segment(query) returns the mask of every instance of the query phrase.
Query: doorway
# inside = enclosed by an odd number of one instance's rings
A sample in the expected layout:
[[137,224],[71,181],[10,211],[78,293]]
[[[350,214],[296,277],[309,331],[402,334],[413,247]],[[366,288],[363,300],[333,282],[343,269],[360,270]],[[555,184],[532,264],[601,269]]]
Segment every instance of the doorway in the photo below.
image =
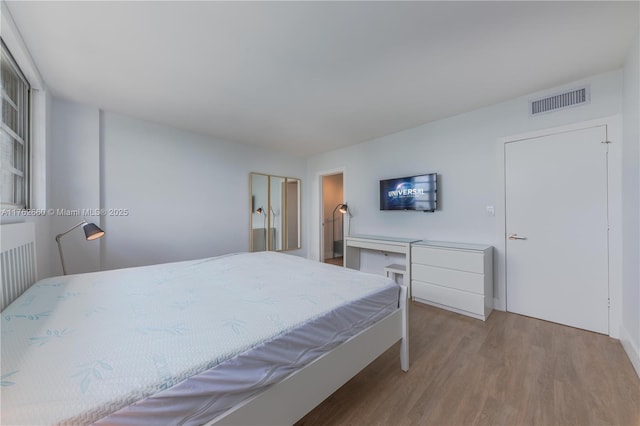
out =
[[344,177],[342,172],[323,175],[321,178],[321,251],[321,261],[340,266],[344,266],[344,215],[339,211],[339,207],[344,201]]
[[608,147],[606,126],[595,126],[513,141],[504,145],[505,177],[505,223],[506,307],[508,311],[605,334],[609,333],[609,289],[608,182]]

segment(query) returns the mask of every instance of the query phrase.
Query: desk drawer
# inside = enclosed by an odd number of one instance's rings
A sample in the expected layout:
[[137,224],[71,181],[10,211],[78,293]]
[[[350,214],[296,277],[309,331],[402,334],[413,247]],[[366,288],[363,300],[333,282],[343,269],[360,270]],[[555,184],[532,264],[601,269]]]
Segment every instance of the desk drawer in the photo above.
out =
[[466,311],[484,317],[485,311],[485,303],[483,295],[475,294],[431,284],[413,280],[412,283],[412,293],[413,297],[427,301],[451,307],[459,310]]
[[413,263],[412,266],[412,278],[416,280],[428,283],[483,295],[485,290],[485,278],[483,274],[476,273],[437,267]]
[[459,270],[478,273],[482,274],[484,270],[484,253],[480,251],[472,251],[448,249],[419,246],[413,246],[411,251],[412,263],[415,263]]
[[346,245],[348,248],[350,247],[366,249],[384,252],[399,253],[409,253],[409,244],[395,244],[391,242],[367,241],[348,239],[347,238]]

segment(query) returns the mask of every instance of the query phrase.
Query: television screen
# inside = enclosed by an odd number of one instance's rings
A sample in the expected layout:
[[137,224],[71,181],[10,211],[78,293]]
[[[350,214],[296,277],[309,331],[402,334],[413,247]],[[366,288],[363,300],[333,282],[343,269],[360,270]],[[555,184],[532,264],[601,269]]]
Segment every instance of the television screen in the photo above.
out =
[[412,210],[432,212],[436,210],[437,204],[437,173],[400,178],[390,179],[380,181],[380,210]]

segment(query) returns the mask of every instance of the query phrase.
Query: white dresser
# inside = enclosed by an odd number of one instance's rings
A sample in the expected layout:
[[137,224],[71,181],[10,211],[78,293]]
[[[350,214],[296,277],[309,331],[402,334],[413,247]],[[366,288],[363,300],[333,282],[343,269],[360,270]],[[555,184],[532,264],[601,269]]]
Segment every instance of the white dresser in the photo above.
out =
[[493,303],[493,264],[492,257],[493,247],[484,245],[432,241],[424,240],[411,244],[411,293],[414,300],[432,305],[483,320],[487,318],[492,311]]

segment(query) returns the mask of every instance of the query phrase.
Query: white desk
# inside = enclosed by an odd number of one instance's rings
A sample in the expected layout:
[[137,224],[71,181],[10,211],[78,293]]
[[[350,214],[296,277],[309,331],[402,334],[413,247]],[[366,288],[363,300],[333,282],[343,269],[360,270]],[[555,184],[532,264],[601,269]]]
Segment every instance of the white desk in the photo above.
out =
[[411,244],[421,240],[413,238],[400,238],[380,236],[362,235],[355,236],[349,236],[345,237],[345,256],[344,263],[345,267],[353,269],[360,269],[360,250],[365,249],[389,253],[399,253],[405,255],[405,275],[402,282],[409,288],[409,293],[411,293]]

